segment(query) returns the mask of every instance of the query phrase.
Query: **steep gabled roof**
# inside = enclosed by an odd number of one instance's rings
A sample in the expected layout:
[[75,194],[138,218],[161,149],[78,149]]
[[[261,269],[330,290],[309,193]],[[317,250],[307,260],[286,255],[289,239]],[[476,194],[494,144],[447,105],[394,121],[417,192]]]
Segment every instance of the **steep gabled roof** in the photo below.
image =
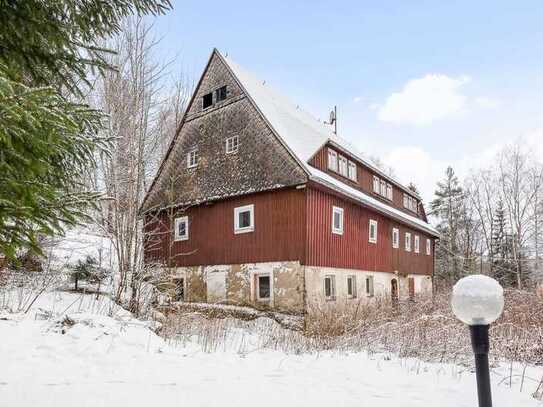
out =
[[276,91],[232,60],[233,59],[220,55],[247,94],[281,140],[306,171],[310,179],[347,196],[382,213],[397,219],[416,228],[421,229],[435,236],[439,236],[438,232],[429,224],[420,219],[385,204],[365,193],[355,189],[308,164],[309,160],[325,145],[329,143],[349,154],[371,169],[403,190],[413,195],[418,195],[370,163],[352,144],[333,133],[331,126],[316,119],[311,115],[292,103],[289,99]]
[[[222,56],[215,48],[206,66],[206,71],[214,55],[218,56],[224,63],[254,106],[276,135],[278,139],[296,160],[309,179],[389,216],[438,237],[437,231],[429,224],[418,218],[385,204],[365,193],[355,189],[308,164],[310,160],[325,144],[330,144],[350,155],[361,163],[406,192],[417,195],[413,192],[375,166],[349,142],[334,134],[330,125],[320,121],[291,102],[288,98],[277,92],[236,63],[229,57]],[[178,139],[180,131],[186,118],[186,113],[177,132],[145,198],[140,211],[143,212],[144,206],[164,167],[165,163]],[[190,100],[189,107],[194,102],[195,93]]]
[[351,143],[333,133],[331,125],[320,121],[290,101],[287,97],[276,91],[263,81],[257,78],[230,58],[220,55],[242,86],[266,119],[303,166],[309,167],[308,162],[325,144],[329,143],[349,154],[376,173],[388,180],[404,191],[420,198],[417,193],[409,189],[393,177],[387,174],[370,162],[370,160]]

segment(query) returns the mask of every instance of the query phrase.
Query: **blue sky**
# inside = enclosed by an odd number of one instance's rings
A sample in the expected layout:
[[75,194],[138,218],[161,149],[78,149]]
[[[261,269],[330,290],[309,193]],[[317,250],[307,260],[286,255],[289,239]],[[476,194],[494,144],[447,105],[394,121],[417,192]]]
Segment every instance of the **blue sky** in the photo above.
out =
[[543,152],[543,106],[543,1],[481,1],[279,1],[269,2],[247,1],[174,1],[174,10],[155,20],[155,33],[161,38],[160,53],[164,58],[178,57],[173,69],[185,70],[195,81],[200,74],[213,47],[230,56],[255,74],[283,92],[317,117],[326,118],[330,108],[338,104],[339,133],[367,153],[380,156],[404,182],[417,182],[425,199],[430,199],[436,181],[449,163],[463,176],[471,168],[490,163],[495,152],[506,143],[524,136],[539,155]]

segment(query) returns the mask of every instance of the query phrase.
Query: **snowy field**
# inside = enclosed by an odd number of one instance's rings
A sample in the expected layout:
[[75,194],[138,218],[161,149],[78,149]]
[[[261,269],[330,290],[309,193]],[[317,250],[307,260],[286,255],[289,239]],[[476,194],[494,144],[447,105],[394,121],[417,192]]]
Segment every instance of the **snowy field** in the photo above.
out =
[[[150,324],[136,320],[127,312],[113,305],[107,298],[56,292],[42,295],[26,315],[0,312],[0,406],[34,407],[39,406],[149,406],[153,405],[200,406],[332,406],[434,406],[447,407],[476,406],[475,376],[466,368],[445,364],[428,364],[412,359],[401,359],[382,354],[370,355],[364,353],[346,354],[327,352],[316,354],[290,355],[253,346],[250,335],[244,336],[247,351],[242,354],[227,349],[211,353],[202,352],[200,346],[193,342],[182,344],[165,342],[150,329]],[[509,388],[509,364],[492,369],[494,406],[543,406],[531,396],[537,386],[537,381],[525,378],[520,393],[521,377],[516,375]],[[525,377],[541,378],[543,368],[528,368]]]

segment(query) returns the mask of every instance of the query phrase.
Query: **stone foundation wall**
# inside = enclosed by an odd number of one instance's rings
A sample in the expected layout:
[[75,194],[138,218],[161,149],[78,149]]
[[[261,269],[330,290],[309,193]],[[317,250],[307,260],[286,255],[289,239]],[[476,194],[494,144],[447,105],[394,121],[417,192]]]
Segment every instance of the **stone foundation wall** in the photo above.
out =
[[[254,263],[236,265],[222,265],[208,266],[178,267],[165,270],[172,279],[183,278],[185,283],[185,302],[197,302],[220,303],[235,305],[249,305],[261,309],[271,308],[283,311],[301,313],[304,309],[304,276],[303,267],[297,262],[286,262]],[[258,300],[256,292],[256,279],[261,274],[270,275],[271,295],[269,300]]]
[[[415,296],[428,295],[432,294],[432,281],[430,276],[418,275],[401,276],[393,273],[364,271],[358,270],[308,266],[302,266],[299,262],[287,261],[285,262],[253,263],[233,265],[179,267],[166,270],[172,280],[184,278],[184,297],[187,302],[223,303],[232,305],[251,306],[260,309],[272,309],[289,312],[302,313],[308,307],[323,304],[346,304],[372,300],[379,297],[391,298],[392,279],[397,281],[399,300],[409,299],[409,277],[414,279]],[[257,278],[261,275],[269,275],[271,295],[269,300],[258,300],[257,295]],[[335,276],[335,298],[331,300],[324,297],[324,278],[329,275]],[[347,293],[347,279],[350,275],[356,279],[356,298],[350,298]],[[366,279],[369,275],[373,277],[373,295],[366,294]]]
[[[432,281],[430,276],[416,275],[399,276],[393,273],[365,271],[359,270],[308,266],[304,268],[308,305],[315,305],[333,302],[340,303],[357,302],[361,300],[366,300],[370,301],[374,298],[386,296],[391,299],[391,288],[393,279],[397,280],[399,291],[399,300],[409,299],[409,293],[408,278],[413,278],[415,285],[415,296],[424,295],[428,295],[432,293]],[[332,301],[326,299],[324,292],[324,280],[327,275],[334,275],[335,283],[335,290],[336,298]],[[356,281],[356,298],[350,298],[347,294],[347,276],[353,276]],[[373,276],[373,296],[369,296],[366,292],[366,277]]]

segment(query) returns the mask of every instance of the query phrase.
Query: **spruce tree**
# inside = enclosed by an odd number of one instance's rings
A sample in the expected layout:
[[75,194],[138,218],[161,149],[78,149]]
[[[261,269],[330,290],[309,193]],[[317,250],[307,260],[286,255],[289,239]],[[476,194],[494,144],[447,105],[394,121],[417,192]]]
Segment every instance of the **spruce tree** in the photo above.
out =
[[430,204],[430,214],[436,217],[438,221],[437,228],[441,235],[436,254],[436,277],[444,282],[448,284],[452,283],[462,276],[462,264],[458,241],[463,217],[464,217],[463,208],[464,194],[457,177],[451,167],[448,167],[444,179],[438,182],[434,200]]
[[94,167],[94,156],[107,150],[108,141],[99,136],[99,130],[104,124],[105,116],[78,101],[91,83],[91,76],[113,68],[106,63],[105,55],[110,52],[97,46],[104,39],[119,32],[122,19],[130,15],[161,14],[171,6],[169,0],[62,0],[52,1],[30,0],[0,0],[0,253],[14,259],[17,249],[26,248],[39,253],[38,237],[62,233],[65,227],[77,224],[96,200],[97,194],[85,190],[85,177]]

